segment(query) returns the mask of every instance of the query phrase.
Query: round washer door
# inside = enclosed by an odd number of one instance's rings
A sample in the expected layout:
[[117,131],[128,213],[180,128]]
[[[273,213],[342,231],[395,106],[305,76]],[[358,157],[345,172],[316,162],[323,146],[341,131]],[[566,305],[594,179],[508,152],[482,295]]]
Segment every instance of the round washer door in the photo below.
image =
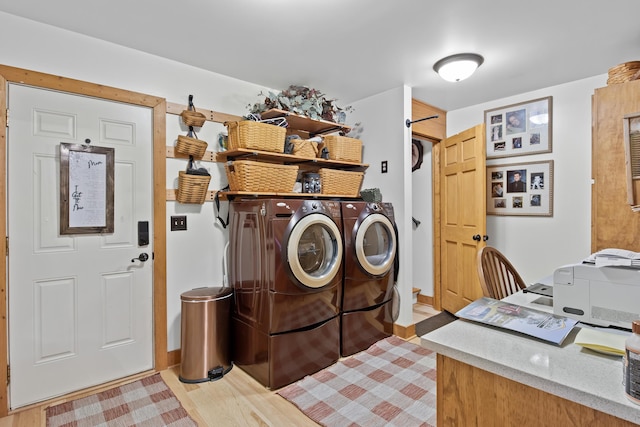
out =
[[355,252],[360,266],[368,273],[374,276],[380,276],[385,274],[392,268],[396,251],[396,237],[393,225],[389,219],[384,215],[380,214],[370,214],[360,224],[357,230],[355,240]]
[[336,275],[341,267],[343,247],[340,231],[337,226],[328,216],[321,214],[311,214],[302,218],[293,228],[289,236],[287,247],[287,260],[292,273],[297,280],[304,286],[311,288],[320,288],[329,284]]

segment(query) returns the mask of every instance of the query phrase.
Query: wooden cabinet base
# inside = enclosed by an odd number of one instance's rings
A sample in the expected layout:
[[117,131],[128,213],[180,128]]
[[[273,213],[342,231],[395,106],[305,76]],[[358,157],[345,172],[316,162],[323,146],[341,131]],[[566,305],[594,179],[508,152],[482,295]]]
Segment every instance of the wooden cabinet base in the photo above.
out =
[[613,427],[638,425],[593,409],[477,368],[442,355],[437,354],[437,427],[478,426],[515,426],[519,427],[530,426],[542,427],[571,426],[602,426]]

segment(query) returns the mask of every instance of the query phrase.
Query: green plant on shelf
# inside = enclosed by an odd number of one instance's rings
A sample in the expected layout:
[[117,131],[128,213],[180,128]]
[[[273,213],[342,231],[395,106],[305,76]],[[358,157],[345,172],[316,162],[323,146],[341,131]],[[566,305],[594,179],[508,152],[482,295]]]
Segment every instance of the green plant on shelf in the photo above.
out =
[[344,124],[346,119],[346,113],[354,110],[349,106],[342,108],[337,106],[334,99],[327,99],[325,94],[315,89],[304,86],[291,85],[288,89],[284,90],[277,94],[270,91],[265,95],[262,91],[259,96],[264,97],[263,101],[248,105],[249,113],[259,114],[272,109],[278,109],[305,116],[315,120],[324,120],[337,123]]

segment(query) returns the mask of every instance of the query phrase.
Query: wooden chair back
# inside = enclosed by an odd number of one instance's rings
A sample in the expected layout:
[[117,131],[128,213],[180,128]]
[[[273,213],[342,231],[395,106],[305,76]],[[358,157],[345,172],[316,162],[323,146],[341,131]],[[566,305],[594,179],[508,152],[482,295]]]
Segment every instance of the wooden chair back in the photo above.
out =
[[486,246],[479,251],[477,262],[479,276],[484,295],[498,300],[510,295],[526,287],[525,283],[515,268],[507,258],[498,250],[492,247]]

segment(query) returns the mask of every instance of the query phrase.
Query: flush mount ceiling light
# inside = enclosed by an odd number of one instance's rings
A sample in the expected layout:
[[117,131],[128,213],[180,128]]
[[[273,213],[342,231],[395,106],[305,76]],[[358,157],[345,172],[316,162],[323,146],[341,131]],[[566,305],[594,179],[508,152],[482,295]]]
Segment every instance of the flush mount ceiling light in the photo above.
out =
[[462,54],[455,54],[441,59],[434,64],[433,68],[444,80],[454,82],[460,81],[470,77],[483,62],[484,58],[478,54],[468,53],[464,53]]

